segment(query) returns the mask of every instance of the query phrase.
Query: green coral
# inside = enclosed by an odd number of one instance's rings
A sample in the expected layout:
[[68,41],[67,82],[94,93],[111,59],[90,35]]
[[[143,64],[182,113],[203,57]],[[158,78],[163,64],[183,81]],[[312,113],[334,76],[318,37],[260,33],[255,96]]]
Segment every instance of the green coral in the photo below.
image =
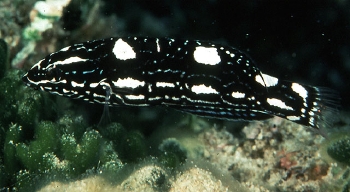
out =
[[177,140],[174,138],[168,138],[161,143],[163,144],[160,144],[159,149],[162,152],[159,158],[159,162],[166,166],[167,167],[171,168],[175,168],[186,161],[187,157],[187,153],[185,149],[181,145],[178,140]]
[[20,82],[20,78],[23,74],[22,72],[11,70],[6,75],[0,82],[0,104],[1,106],[0,110],[0,114],[2,114],[0,117],[0,122],[4,127],[8,125],[12,122],[15,122],[17,111],[17,107],[16,103],[22,101],[20,97],[20,93],[18,91],[23,84]]
[[348,135],[345,135],[338,137],[331,141],[327,148],[327,152],[331,157],[339,162],[346,163],[344,164],[350,165],[350,136]]
[[19,143],[16,148],[17,155],[21,162],[27,170],[34,172],[38,170],[46,170],[52,167],[49,161],[45,158],[45,154],[57,151],[58,140],[54,139],[59,137],[58,126],[51,122],[45,121],[44,122],[40,122],[35,131],[35,136],[36,140],[32,141],[28,144],[23,143]]
[[113,142],[113,147],[117,152],[122,159],[129,162],[134,162],[146,156],[147,152],[146,141],[144,137],[140,132],[136,131],[126,131],[126,129],[119,123],[112,123],[101,129],[101,133],[103,137]]
[[78,175],[84,173],[88,169],[92,168],[98,164],[99,158],[101,139],[101,135],[95,130],[91,130],[86,132],[85,132],[80,142],[76,140],[73,134],[63,134],[61,138],[61,148],[64,159],[69,160],[70,172],[74,175]]
[[109,142],[104,142],[104,143],[101,148],[103,149],[101,153],[100,162],[101,166],[99,168],[100,172],[107,173],[105,172],[114,174],[116,173],[123,167],[123,163],[122,162],[119,158],[117,153],[116,152],[113,148],[113,144],[110,140]]
[[22,137],[22,127],[16,124],[12,124],[6,133],[6,137],[4,145],[4,158],[5,172],[9,175],[11,175],[18,171],[19,166],[19,162],[16,155],[16,145],[21,141]]
[[122,150],[120,151],[123,158],[124,159],[127,161],[133,162],[138,160],[146,156],[147,152],[146,142],[144,137],[140,132],[136,131],[131,131],[127,133],[127,134],[122,140],[121,144]]

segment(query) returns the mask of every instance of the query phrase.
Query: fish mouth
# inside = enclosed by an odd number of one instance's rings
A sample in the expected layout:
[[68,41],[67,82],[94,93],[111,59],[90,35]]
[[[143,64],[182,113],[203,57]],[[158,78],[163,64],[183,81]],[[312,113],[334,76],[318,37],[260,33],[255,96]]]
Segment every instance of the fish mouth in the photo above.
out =
[[28,73],[27,73],[22,77],[22,81],[28,86],[29,86],[32,84],[29,82]]
[[30,81],[28,77],[28,73],[26,73],[22,78],[22,80],[26,86],[31,87],[35,89],[38,89],[38,86],[30,82]]

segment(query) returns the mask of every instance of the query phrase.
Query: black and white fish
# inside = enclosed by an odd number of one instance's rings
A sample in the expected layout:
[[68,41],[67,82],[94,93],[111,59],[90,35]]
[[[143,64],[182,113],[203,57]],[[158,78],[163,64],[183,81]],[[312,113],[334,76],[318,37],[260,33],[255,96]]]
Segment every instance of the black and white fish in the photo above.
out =
[[282,80],[263,73],[257,68],[246,54],[237,49],[209,42],[193,40],[183,40],[167,38],[151,38],[127,37],[125,38],[112,38],[90,41],[70,46],[49,55],[37,63],[23,76],[23,80],[28,86],[55,94],[94,103],[108,104],[109,106],[122,105],[138,106],[163,105],[179,110],[206,117],[233,120],[241,119],[246,120],[260,120],[278,116],[300,124],[318,129],[327,121],[325,111],[333,111],[338,99],[334,93],[328,89]]

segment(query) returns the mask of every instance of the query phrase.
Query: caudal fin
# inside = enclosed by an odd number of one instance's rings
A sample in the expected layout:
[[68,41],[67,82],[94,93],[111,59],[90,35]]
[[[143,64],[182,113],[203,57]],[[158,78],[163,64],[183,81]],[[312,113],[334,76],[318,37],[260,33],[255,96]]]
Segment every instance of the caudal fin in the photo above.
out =
[[276,85],[268,88],[268,95],[266,99],[265,108],[272,113],[276,115],[294,122],[317,129],[325,128],[331,126],[333,119],[335,119],[339,105],[340,100],[338,94],[334,91],[330,89],[312,86],[304,85],[287,81],[279,80]]

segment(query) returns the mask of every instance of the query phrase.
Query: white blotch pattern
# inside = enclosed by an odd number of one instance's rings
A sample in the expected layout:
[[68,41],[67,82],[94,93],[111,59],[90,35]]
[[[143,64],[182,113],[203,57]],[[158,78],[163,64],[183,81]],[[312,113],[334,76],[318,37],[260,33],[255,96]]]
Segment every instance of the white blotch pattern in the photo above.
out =
[[145,99],[145,96],[143,95],[125,95],[126,98],[130,100],[141,100]]
[[207,47],[199,46],[195,48],[194,55],[193,55],[196,62],[208,65],[215,65],[221,62],[221,59],[216,48],[214,47]]
[[121,39],[121,38],[116,41],[112,51],[114,51],[113,52],[117,59],[124,60],[130,59],[134,59],[136,58],[136,54],[132,47],[126,42]]
[[157,47],[157,52],[161,52],[160,51],[159,39],[157,37],[156,41]]
[[127,87],[131,88],[135,88],[140,86],[144,86],[145,84],[145,82],[144,81],[140,81],[129,77],[128,78],[120,79],[120,78],[115,82],[116,81],[112,81],[113,85],[117,87],[123,88]]
[[89,59],[83,59],[79,57],[75,56],[76,57],[70,57],[62,61],[57,61],[53,63],[52,64],[52,65],[61,64],[70,64],[80,62],[84,62],[88,60]]
[[78,83],[74,81],[71,81],[71,85],[74,87],[84,87],[84,83]]
[[294,121],[300,120],[300,117],[296,116],[287,116],[288,121],[289,120]]
[[67,46],[69,47],[62,48],[60,51],[64,52],[70,50],[68,49],[72,46]]
[[297,93],[304,99],[302,100],[306,100],[307,96],[308,96],[308,92],[307,91],[304,87],[297,83],[292,83],[292,90]]
[[90,83],[89,87],[90,85],[90,88],[94,88],[98,86],[100,84],[98,83]]
[[174,83],[164,82],[157,82],[156,85],[156,87],[173,87],[171,88],[175,87]]
[[279,99],[273,98],[267,98],[267,101],[270,105],[278,107],[282,109],[291,110],[293,110],[293,108],[289,106],[286,105],[285,102],[284,102]]
[[215,89],[210,86],[207,86],[203,84],[199,84],[201,85],[195,85],[191,87],[191,91],[197,94],[219,94],[219,92],[215,90]]
[[278,78],[262,73],[261,74],[260,76],[259,74],[255,76],[255,81],[256,81],[262,85],[268,87],[274,86],[277,85],[278,81]]
[[245,97],[245,93],[237,92],[232,92],[231,96],[238,99],[239,98],[244,98]]

